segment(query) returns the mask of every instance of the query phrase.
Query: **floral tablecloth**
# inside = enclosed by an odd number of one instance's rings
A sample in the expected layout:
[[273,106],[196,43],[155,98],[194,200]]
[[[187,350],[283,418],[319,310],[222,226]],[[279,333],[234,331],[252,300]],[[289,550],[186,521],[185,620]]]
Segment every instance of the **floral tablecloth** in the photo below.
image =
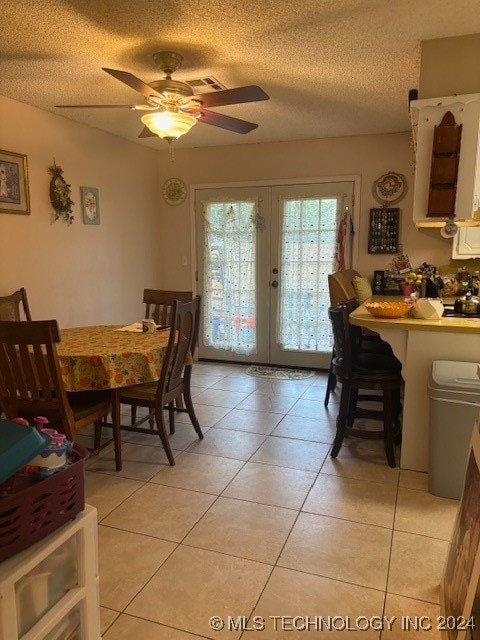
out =
[[158,380],[169,337],[169,329],[151,333],[115,332],[116,326],[94,326],[67,329],[61,330],[61,342],[56,346],[66,391],[105,390]]

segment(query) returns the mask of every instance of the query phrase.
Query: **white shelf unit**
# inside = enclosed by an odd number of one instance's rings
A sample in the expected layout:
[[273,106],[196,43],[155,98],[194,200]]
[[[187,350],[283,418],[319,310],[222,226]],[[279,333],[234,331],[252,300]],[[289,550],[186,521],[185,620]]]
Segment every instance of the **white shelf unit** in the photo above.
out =
[[74,519],[38,543],[0,563],[0,640],[101,640],[100,621],[97,534],[97,510],[86,504],[85,509]]
[[480,94],[466,94],[412,101],[410,106],[413,132],[415,143],[415,177],[413,211],[413,219],[417,227],[444,226],[445,218],[426,217],[429,194],[434,128],[439,124],[447,111],[452,112],[456,123],[463,125],[460,150],[455,210],[455,221],[459,227],[480,226]]

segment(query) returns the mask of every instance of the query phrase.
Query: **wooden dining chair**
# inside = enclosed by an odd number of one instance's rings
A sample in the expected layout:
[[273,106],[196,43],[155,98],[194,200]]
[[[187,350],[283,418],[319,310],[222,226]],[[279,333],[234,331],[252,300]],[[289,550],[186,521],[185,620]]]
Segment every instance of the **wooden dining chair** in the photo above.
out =
[[[125,404],[133,404],[149,409],[149,415],[129,425],[122,425],[122,429],[135,432],[154,434],[159,435],[170,465],[176,465],[170,445],[165,424],[164,409],[168,410],[170,431],[172,435],[175,431],[175,412],[186,412],[199,438],[203,440],[203,434],[193,406],[190,389],[192,369],[192,358],[198,336],[200,309],[200,297],[196,296],[191,302],[183,303],[175,299],[173,303],[169,340],[163,362],[159,381],[120,388],[120,403]],[[185,402],[179,403],[175,402],[180,399]]]
[[[336,434],[331,454],[334,459],[338,455],[345,437],[376,438],[380,437],[384,439],[384,446],[389,467],[396,467],[394,444],[400,441],[400,415],[401,411],[400,392],[403,381],[401,375],[401,364],[398,360],[387,355],[367,353],[355,347],[358,341],[357,328],[348,323],[348,305],[340,304],[329,308],[328,313],[332,326],[335,353],[332,363],[333,373],[342,385],[340,401],[336,425]],[[382,431],[367,430],[355,426],[356,418],[365,418],[382,422]],[[363,408],[358,406],[360,402],[380,403],[380,409]],[[359,390],[366,391],[381,391],[381,395],[369,394],[359,394]]]
[[[45,416],[52,427],[66,435],[69,440],[73,442],[77,431],[93,423],[99,425],[102,419],[112,411],[112,423],[115,452],[116,470],[120,471],[122,467],[121,454],[121,437],[119,413],[111,401],[111,393],[107,391],[65,392],[56,346],[60,341],[60,335],[56,319],[26,322],[8,321],[0,321],[0,403],[8,419],[23,417],[30,421],[38,415]],[[103,448],[110,442],[106,442],[94,452]]]
[[0,320],[7,320],[18,321],[22,320],[21,308],[23,310],[23,315],[28,322],[32,320],[27,297],[26,289],[22,287],[10,295],[0,297]]
[[[157,325],[165,327],[170,326],[173,306],[175,299],[185,303],[191,301],[193,297],[193,291],[179,291],[148,289],[144,289],[143,301],[146,305],[145,314],[145,319],[153,319]],[[133,401],[131,404],[131,420],[132,424],[136,422],[136,405]],[[182,398],[177,399],[177,406],[182,407]]]
[[193,297],[193,291],[172,291],[166,290],[144,289],[143,302],[146,304],[145,319],[153,319],[159,325],[166,326],[170,326],[174,300],[178,300],[185,303],[191,301]]

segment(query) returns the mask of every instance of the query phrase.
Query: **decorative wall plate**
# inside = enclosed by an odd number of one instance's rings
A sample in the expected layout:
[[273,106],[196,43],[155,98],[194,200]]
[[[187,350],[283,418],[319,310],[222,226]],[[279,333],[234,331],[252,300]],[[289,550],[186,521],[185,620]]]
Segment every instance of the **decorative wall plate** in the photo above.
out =
[[404,175],[393,172],[388,172],[375,181],[372,187],[372,193],[377,202],[384,206],[396,204],[404,198],[408,190],[406,179]]
[[177,178],[171,178],[166,180],[162,187],[162,194],[164,199],[167,204],[172,205],[178,205],[184,202],[186,198],[187,194],[187,189],[185,183],[181,180]]

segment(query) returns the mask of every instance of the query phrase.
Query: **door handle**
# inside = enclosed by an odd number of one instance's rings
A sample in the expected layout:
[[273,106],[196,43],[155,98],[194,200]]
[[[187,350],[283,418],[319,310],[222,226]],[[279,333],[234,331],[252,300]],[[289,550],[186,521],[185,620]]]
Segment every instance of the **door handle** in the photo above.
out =
[[274,288],[277,288],[279,283],[277,282],[279,281],[275,280],[271,282],[271,286]]

